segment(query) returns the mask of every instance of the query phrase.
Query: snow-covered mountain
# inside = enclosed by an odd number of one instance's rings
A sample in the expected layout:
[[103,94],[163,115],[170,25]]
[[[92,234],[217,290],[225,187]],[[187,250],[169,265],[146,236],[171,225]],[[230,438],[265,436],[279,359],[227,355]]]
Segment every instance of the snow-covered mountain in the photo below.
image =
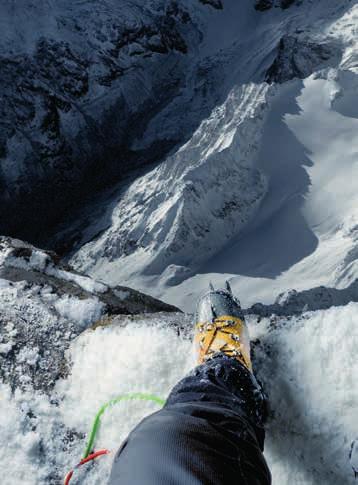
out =
[[[299,2],[286,9],[255,10],[251,2],[226,1],[222,10],[208,10],[203,37],[187,75],[185,89],[149,122],[137,147],[144,150],[154,139],[170,137],[182,120],[182,108],[191,113],[208,108],[208,98],[201,95],[204,90],[215,93],[216,105],[187,139],[152,169],[123,183],[77,217],[78,223],[62,235],[63,239],[83,233],[70,260],[74,266],[110,283],[121,281],[191,310],[195,298],[211,280],[221,285],[224,273],[247,306],[258,301],[271,302],[275,294],[293,287],[300,290],[322,285],[344,288],[356,279],[357,174],[356,155],[358,124],[354,108],[349,108],[355,101],[357,85],[357,36],[355,30],[358,5],[347,1]],[[188,97],[192,100],[190,108],[187,103]]]
[[[80,457],[91,422],[100,405],[124,392],[143,391],[166,396],[173,384],[191,367],[191,314],[194,302],[211,281],[218,287],[227,279],[243,304],[253,342],[253,362],[272,404],[265,452],[276,483],[284,485],[354,484],[349,454],[358,435],[355,412],[358,405],[357,369],[358,261],[358,33],[358,2],[353,0],[65,0],[3,0],[0,7],[0,233],[30,242],[0,236],[0,431],[4,444],[0,458],[3,485],[56,485]],[[108,410],[96,445],[115,449],[135,423],[154,407],[130,402]],[[111,457],[77,473],[72,483],[105,484]]]
[[1,231],[70,254],[71,265],[111,284],[124,283],[188,309],[210,279],[221,283],[225,273],[247,306],[259,300],[269,304],[277,293],[295,287],[298,291],[320,285],[347,287],[356,277],[356,169],[357,119],[351,106],[356,91],[357,37],[355,31],[357,2],[332,0],[284,2],[233,1],[215,2],[153,0],[144,7],[140,2],[29,2],[28,7],[10,2],[2,3],[3,34],[0,47],[3,70],[0,91],[2,95]]
[[190,15],[192,10],[205,11],[214,7],[194,0],[190,9],[180,2],[162,0],[117,2],[113,0],[82,1],[28,0],[20,2],[5,0],[0,4],[0,77],[1,114],[0,121],[1,196],[0,232],[27,238],[33,241],[43,240],[55,223],[62,220],[87,198],[93,198],[99,190],[122,178],[127,171],[154,162],[174,146],[195,121],[195,116],[170,136],[149,142],[147,148],[136,147],[149,121],[182,91],[189,56],[193,56],[202,36],[199,26]]
[[[0,244],[0,376],[1,380],[0,431],[4,444],[0,458],[0,469],[7,470],[2,479],[3,485],[58,485],[67,471],[80,459],[95,412],[105,402],[127,392],[149,392],[165,397],[174,383],[192,367],[191,339],[193,330],[191,316],[125,288],[111,289],[58,263],[56,256],[19,241],[2,238]],[[269,396],[271,409],[265,453],[273,473],[274,482],[285,485],[354,484],[354,476],[349,458],[351,446],[357,436],[355,413],[358,399],[355,377],[357,373],[356,345],[358,336],[355,322],[358,311],[358,303],[347,303],[347,296],[343,290],[332,298],[332,291],[322,288],[304,294],[280,296],[275,307],[268,308],[268,318],[259,306],[245,310],[253,345],[253,362]],[[107,447],[114,451],[139,419],[157,408],[153,403],[131,402],[113,406],[105,412],[95,448]],[[112,458],[106,457],[89,467],[77,470],[72,483],[91,485],[107,482]],[[315,311],[307,311],[313,303]]]

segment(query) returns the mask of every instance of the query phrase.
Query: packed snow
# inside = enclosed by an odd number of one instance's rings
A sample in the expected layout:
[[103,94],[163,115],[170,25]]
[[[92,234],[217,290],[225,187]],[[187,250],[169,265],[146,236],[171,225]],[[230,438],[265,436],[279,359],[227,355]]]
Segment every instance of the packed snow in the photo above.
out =
[[75,321],[84,328],[89,324],[98,320],[99,320],[104,312],[104,304],[96,298],[83,300],[82,300],[65,295],[55,302],[54,306],[59,315],[70,320]]
[[[354,477],[349,458],[351,445],[357,437],[356,411],[358,403],[356,346],[358,337],[355,323],[358,305],[352,303],[343,307],[303,314],[292,318],[263,318],[259,324],[254,316],[248,318],[252,340],[258,340],[254,347],[254,362],[259,378],[263,381],[270,400],[271,414],[268,426],[265,453],[273,474],[273,483],[299,485],[354,483]],[[18,391],[12,396],[6,385],[2,385],[0,405],[0,427],[7,444],[1,455],[1,466],[9,470],[3,485],[50,483],[57,483],[54,477],[64,475],[80,458],[95,414],[102,404],[124,393],[136,391],[153,393],[165,398],[172,387],[193,365],[191,333],[179,335],[175,328],[165,324],[165,317],[152,315],[154,317],[123,318],[120,325],[101,326],[83,333],[70,345],[69,356],[73,364],[70,376],[58,382],[50,396]],[[159,408],[155,403],[125,402],[112,407],[104,414],[95,449],[109,448],[114,452],[131,429],[143,417]],[[106,482],[113,457],[113,453],[76,473],[73,483],[97,484]],[[43,448],[41,454],[45,459],[40,460],[39,446]],[[178,314],[175,318],[181,323],[183,317]],[[73,439],[66,441],[71,429]]]
[[346,306],[307,314],[290,319],[273,319],[267,324],[271,327],[268,332],[262,326],[257,361],[258,375],[265,384],[265,389],[269,396],[273,416],[268,427],[265,454],[273,472],[273,483],[315,485],[320,484],[355,483],[349,457],[351,445],[358,436],[357,416],[358,390],[356,383],[357,368],[356,349],[358,338],[358,330],[356,324],[358,305],[352,303]]

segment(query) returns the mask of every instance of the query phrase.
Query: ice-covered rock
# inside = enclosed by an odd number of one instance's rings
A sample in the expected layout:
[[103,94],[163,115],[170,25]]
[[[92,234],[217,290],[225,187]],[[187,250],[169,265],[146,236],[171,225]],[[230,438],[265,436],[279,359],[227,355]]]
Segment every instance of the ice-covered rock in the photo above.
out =
[[327,40],[324,42],[314,42],[308,38],[292,36],[288,35],[281,38],[279,44],[276,57],[272,64],[266,73],[265,80],[270,83],[275,82],[282,83],[290,80],[296,78],[304,79],[314,72],[326,65],[332,64],[332,59],[336,58],[338,63],[340,56],[340,50],[338,44],[332,41]]

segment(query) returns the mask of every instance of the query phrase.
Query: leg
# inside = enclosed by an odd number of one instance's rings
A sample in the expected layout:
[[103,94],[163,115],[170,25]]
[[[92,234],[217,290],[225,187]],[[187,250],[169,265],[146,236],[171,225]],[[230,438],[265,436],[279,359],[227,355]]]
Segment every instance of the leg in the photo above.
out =
[[263,422],[265,415],[265,400],[261,389],[252,373],[241,362],[221,354],[198,366],[194,371],[175,386],[162,410],[144,419],[132,432],[117,454],[114,462],[109,485],[222,485],[244,484],[255,485],[267,485],[271,483],[270,474],[262,454],[264,438]]
[[196,314],[195,341],[199,366],[175,386],[162,410],[146,418],[134,429],[117,454],[113,466],[109,485],[232,485],[236,483],[242,485],[270,485],[271,477],[263,456],[264,432],[263,424],[266,412],[264,395],[252,372],[249,336],[239,303],[232,295],[229,285],[226,290],[211,291],[199,301]]

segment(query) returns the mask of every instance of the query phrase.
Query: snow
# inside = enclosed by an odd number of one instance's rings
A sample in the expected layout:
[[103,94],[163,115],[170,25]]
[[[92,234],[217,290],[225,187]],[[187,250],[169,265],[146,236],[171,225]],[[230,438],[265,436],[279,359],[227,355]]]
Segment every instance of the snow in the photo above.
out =
[[30,366],[35,366],[38,361],[39,357],[39,351],[38,347],[30,348],[23,347],[20,351],[18,355],[18,362],[20,363],[24,363]]
[[357,435],[356,411],[358,402],[358,389],[356,383],[358,364],[355,351],[358,340],[358,332],[356,324],[358,305],[352,303],[347,306],[304,315],[289,322],[282,320],[276,323],[276,327],[262,336],[265,348],[259,356],[257,364],[259,377],[264,381],[274,416],[268,427],[268,437],[266,445],[266,456],[273,472],[273,483],[314,484],[355,483],[349,462],[350,447]]
[[[227,0],[223,11],[205,10],[199,22],[205,34],[197,55],[209,81],[214,83],[213,95],[220,86],[220,102],[201,122],[189,139],[159,165],[133,181],[128,181],[109,198],[107,215],[97,217],[93,227],[93,236],[87,226],[86,235],[92,240],[80,247],[70,260],[75,267],[111,285],[123,282],[191,312],[197,298],[211,281],[218,287],[228,278],[245,307],[259,301],[270,304],[277,294],[290,288],[302,290],[321,285],[344,288],[357,279],[357,196],[354,187],[357,176],[357,165],[356,70],[357,39],[354,28],[357,19],[358,7],[347,2],[325,1],[305,1],[287,10],[275,9],[262,13],[250,8],[249,3]],[[180,102],[189,99],[193,88],[196,93],[194,99],[198,109],[203,109],[194,74],[188,75],[187,90],[150,121],[142,139],[135,144],[142,149],[155,139],[168,137],[181,119]],[[283,35],[298,40],[294,53],[286,52],[282,62],[299,65],[304,73],[314,72],[310,77],[269,86],[262,82],[262,74],[272,65],[279,40]],[[310,53],[311,45],[332,46],[332,57],[319,59],[319,47]],[[103,230],[105,218],[108,228]]]
[[30,258],[29,263],[29,267],[32,268],[36,269],[40,271],[45,270],[46,267],[49,262],[49,258],[46,253],[44,253],[40,251],[33,251]]
[[[268,426],[265,453],[273,474],[273,482],[285,485],[355,483],[349,457],[351,444],[358,437],[355,412],[358,402],[356,349],[358,336],[355,324],[358,304],[352,304],[290,318],[263,318],[259,324],[254,316],[248,318],[252,340],[259,337],[260,343],[255,346],[255,366],[269,396],[272,413]],[[7,445],[0,456],[0,465],[9,471],[4,485],[19,483],[26,485],[49,483],[48,475],[56,471],[62,476],[81,457],[85,444],[84,434],[89,432],[95,413],[102,404],[123,393],[136,391],[153,393],[165,399],[174,384],[193,366],[191,335],[179,336],[174,328],[166,326],[164,317],[148,316],[135,319],[124,318],[121,325],[109,325],[86,331],[73,341],[69,351],[73,365],[71,374],[67,379],[59,381],[51,396],[17,391],[12,397],[5,385],[1,385],[0,416],[0,428]],[[108,447],[114,452],[131,429],[144,416],[158,409],[156,404],[130,401],[121,403],[107,410],[103,418],[95,448]],[[98,460],[96,466],[76,472],[77,483],[95,484],[106,483],[114,453],[108,457]],[[63,446],[64,429],[71,429],[81,433],[70,446]],[[39,442],[45,447],[46,459],[39,460]]]
[[49,275],[54,276],[61,279],[73,282],[77,284],[86,291],[90,293],[104,293],[108,290],[108,286],[104,284],[89,277],[74,273],[75,272],[66,271],[59,269],[54,266],[50,266],[46,269],[45,273]]
[[[265,192],[265,180],[256,169],[251,166],[251,156],[258,148],[257,140],[265,117],[265,107],[270,90],[269,86],[250,83],[232,90],[224,104],[214,110],[211,116],[200,125],[190,141],[164,163],[133,182],[123,195],[112,215],[112,227],[96,240],[85,245],[71,260],[71,264],[109,283],[115,284],[119,281],[137,283],[136,274],[145,268],[145,274],[155,274],[165,271],[166,267],[175,261],[177,266],[188,266],[196,253],[196,265],[215,252],[216,247],[228,240],[235,231],[239,231],[250,218],[259,204]],[[118,253],[125,239],[133,241],[134,250],[117,258],[112,256],[113,252]],[[257,103],[253,106],[250,101],[253,97]],[[237,206],[242,210],[237,218]],[[232,183],[226,183],[229,177]]]
[[[71,358],[74,363],[70,378],[66,381],[60,382],[56,390],[66,396],[61,407],[65,424],[69,427],[73,427],[85,433],[90,429],[95,413],[102,404],[122,394],[133,392],[146,392],[165,398],[176,381],[190,368],[191,358],[190,350],[191,342],[187,340],[179,340],[176,331],[171,328],[158,328],[154,322],[144,324],[129,322],[125,328],[98,328],[94,331],[88,331],[71,346]],[[115,451],[121,442],[140,419],[146,415],[158,409],[158,404],[143,402],[125,402],[108,409],[102,419],[102,427],[95,447],[105,447]],[[100,465],[94,474],[90,473],[86,478],[86,483],[93,484],[105,479],[109,472],[111,459],[107,458],[102,460]],[[80,445],[84,449],[84,442]]]
[[2,438],[2,444],[0,457],[2,473],[2,483],[5,485],[13,485],[21,483],[27,485],[40,483],[41,475],[41,469],[36,459],[31,452],[32,445],[38,441],[39,437],[37,433],[30,430],[24,424],[24,414],[21,410],[20,405],[20,400],[13,398],[8,387],[1,385],[0,414],[0,431]]
[[[196,275],[176,287],[157,291],[160,297],[190,311],[195,300],[211,280],[216,285],[222,284],[225,277],[230,279],[231,285],[246,307],[258,301],[271,303],[274,295],[289,288],[301,290],[321,285],[343,288],[349,285],[358,276],[356,258],[346,257],[358,246],[354,231],[358,221],[358,199],[356,185],[358,174],[357,156],[358,138],[358,119],[336,112],[335,101],[340,90],[340,75],[333,71],[327,71],[320,80],[314,75],[303,81],[292,81],[283,86],[275,100],[265,127],[258,164],[268,180],[269,189],[254,219],[245,229],[245,234],[230,243],[224,250],[202,266]],[[355,97],[352,91],[345,90],[345,95],[353,106]]]
[[108,286],[85,275],[77,273],[73,271],[63,269],[52,260],[51,255],[30,245],[20,242],[27,251],[26,256],[18,255],[11,246],[11,244],[16,244],[16,239],[11,242],[4,240],[3,245],[6,247],[2,247],[0,253],[0,265],[12,268],[17,268],[29,271],[33,270],[54,277],[58,279],[75,283],[84,290],[89,293],[104,293],[108,291]]
[[[185,81],[179,93],[148,121],[142,137],[133,141],[132,150],[141,150],[176,136],[185,140],[158,165],[110,190],[92,215],[87,214],[82,246],[70,260],[93,277],[85,276],[57,266],[46,252],[32,248],[30,257],[14,257],[10,248],[0,250],[0,266],[39,273],[74,283],[93,295],[85,299],[55,291],[49,286],[0,280],[0,311],[5,323],[0,341],[1,375],[5,383],[0,384],[0,433],[5,444],[0,450],[0,468],[7,471],[2,484],[53,485],[80,459],[94,415],[103,403],[123,393],[136,391],[154,393],[165,398],[174,384],[193,366],[190,334],[181,333],[165,314],[102,319],[99,325],[72,338],[104,315],[104,305],[100,299],[110,284],[128,284],[189,311],[210,282],[220,287],[227,278],[245,308],[256,302],[271,303],[276,295],[289,289],[303,290],[322,285],[345,289],[357,279],[358,233],[357,157],[358,151],[357,84],[357,6],[354,2],[330,0],[304,0],[289,10],[273,9],[264,13],[255,12],[250,1],[225,0],[223,12],[184,2],[204,32],[203,42],[190,52]],[[302,312],[298,315],[275,316],[268,318],[248,317],[254,348],[254,366],[269,396],[272,412],[268,426],[265,452],[275,483],[284,485],[353,484],[357,450],[358,361],[356,357],[358,303],[309,312],[305,311],[317,293],[297,295]],[[44,23],[45,2],[40,2],[16,20],[25,29],[5,25],[0,14],[5,51],[13,41],[15,51],[30,53],[39,34],[70,35],[70,28],[58,33],[52,16]],[[142,417],[158,408],[152,403],[125,402],[106,411],[95,447],[115,449]],[[297,36],[302,52],[295,53],[310,76],[272,85],[263,82],[264,73],[274,60],[281,36]],[[134,109],[153,95],[150,74],[140,80],[141,94],[130,76],[123,87],[126,104]],[[79,472],[73,482],[91,484],[105,483],[114,454]],[[305,42],[335,45],[334,55],[323,63],[304,48]],[[69,366],[70,374],[57,372],[55,387],[43,384],[60,357],[54,351],[67,349],[66,355],[59,355]],[[140,20],[143,11],[133,4],[124,5],[129,24]],[[24,320],[33,340],[16,339]],[[35,337],[39,331],[48,332],[49,344],[41,348]],[[188,315],[174,315],[175,324],[186,327]],[[126,300],[128,291],[117,290],[117,297]],[[33,27],[37,15],[42,26],[36,33]],[[327,301],[339,305],[339,295],[331,302],[327,289]],[[73,120],[67,118],[65,125],[74,129]],[[107,10],[99,19],[99,24],[109,16]],[[134,43],[127,52],[138,52]],[[14,162],[14,174],[22,172]],[[101,93],[97,86],[96,104]],[[82,2],[84,11],[91,5]],[[51,361],[50,371],[43,367]],[[283,306],[286,296],[278,300]]]
[[64,295],[55,302],[54,306],[61,317],[76,322],[80,327],[85,328],[91,323],[99,320],[103,313],[104,313],[105,305],[96,298],[82,300],[66,295]]
[[0,354],[6,354],[10,352],[13,347],[13,343],[10,341],[11,342],[4,343],[0,343]]

